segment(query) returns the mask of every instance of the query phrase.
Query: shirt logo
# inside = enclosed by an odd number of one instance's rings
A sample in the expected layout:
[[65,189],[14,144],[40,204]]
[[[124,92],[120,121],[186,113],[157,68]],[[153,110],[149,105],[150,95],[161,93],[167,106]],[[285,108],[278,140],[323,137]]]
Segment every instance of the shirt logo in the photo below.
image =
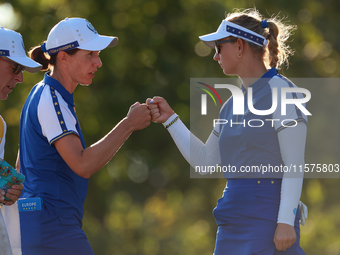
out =
[[42,206],[43,203],[41,198],[39,197],[35,197],[31,198],[20,198],[18,201],[18,206],[19,212],[30,211],[36,211],[41,210]]

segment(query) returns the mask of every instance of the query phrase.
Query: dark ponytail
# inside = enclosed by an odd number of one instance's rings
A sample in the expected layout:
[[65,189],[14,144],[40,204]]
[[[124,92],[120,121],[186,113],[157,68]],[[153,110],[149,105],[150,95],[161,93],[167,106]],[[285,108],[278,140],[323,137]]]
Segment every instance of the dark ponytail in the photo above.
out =
[[[30,49],[30,50],[28,53],[30,58],[39,63],[43,66],[42,67],[41,71],[46,71],[56,66],[56,61],[58,53],[51,56],[48,54],[43,52],[41,46],[42,45],[38,45]],[[66,51],[65,52],[69,55],[73,55],[80,49],[76,48]],[[47,41],[43,42],[46,43],[46,42]]]
[[[48,70],[55,65],[56,59],[56,55],[49,56],[48,54],[43,52],[41,48],[41,45],[39,45],[30,49],[30,50],[28,53],[30,58],[39,63],[43,66],[42,67],[41,71],[45,71]],[[46,44],[46,41],[45,42]]]

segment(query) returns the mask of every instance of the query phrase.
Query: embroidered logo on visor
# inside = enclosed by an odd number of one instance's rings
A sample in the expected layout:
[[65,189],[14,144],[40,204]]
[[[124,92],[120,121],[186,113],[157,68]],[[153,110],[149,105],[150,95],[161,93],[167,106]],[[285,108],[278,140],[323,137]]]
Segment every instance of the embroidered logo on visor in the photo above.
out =
[[54,48],[48,50],[48,54],[51,55],[57,54],[60,51],[65,51],[73,49],[79,46],[79,43],[76,41],[70,43]]

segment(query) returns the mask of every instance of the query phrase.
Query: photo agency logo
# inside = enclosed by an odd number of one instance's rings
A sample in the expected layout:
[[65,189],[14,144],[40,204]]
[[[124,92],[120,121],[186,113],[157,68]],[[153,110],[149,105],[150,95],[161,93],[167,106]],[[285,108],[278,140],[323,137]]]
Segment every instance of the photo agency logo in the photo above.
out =
[[[197,88],[202,90],[207,93],[207,94],[202,94],[201,95],[201,115],[207,115],[207,95],[208,94],[212,99],[214,102],[215,106],[217,106],[217,105],[216,101],[214,97],[209,90],[205,89],[206,88],[197,87]],[[212,91],[217,97],[221,106],[221,108],[223,104],[219,95],[215,89],[209,85],[201,82],[197,82],[197,83],[202,85],[206,87]]]
[[[214,87],[202,82],[196,82],[206,87],[205,88],[199,87],[195,87],[207,93],[205,94],[201,94],[201,115],[207,115],[207,110],[208,106],[207,101],[207,94],[211,97],[216,107],[217,105],[215,98],[211,92],[208,89],[212,91],[219,101],[222,108],[223,103],[220,96],[216,89],[226,89],[230,92],[232,97],[233,115],[245,115],[251,113],[256,116],[269,116],[274,113],[279,106],[281,116],[287,116],[287,107],[292,104],[297,110],[307,116],[313,115],[307,110],[306,103],[311,99],[311,95],[310,91],[304,88],[294,87],[271,87],[272,103],[270,109],[256,109],[254,105],[257,101],[254,95],[253,88],[249,86],[245,92],[240,87],[230,84],[214,84]],[[262,127],[266,121],[271,122],[273,127],[275,122],[276,121],[280,121],[281,126],[286,127],[294,127],[297,125],[298,121],[294,119],[282,119],[252,118],[247,120],[243,119],[243,122],[236,122],[230,119],[213,119],[213,126],[229,124],[230,126],[242,124],[244,126],[248,125],[250,127]],[[245,110],[245,104],[248,107]],[[247,99],[247,104],[244,103]]]

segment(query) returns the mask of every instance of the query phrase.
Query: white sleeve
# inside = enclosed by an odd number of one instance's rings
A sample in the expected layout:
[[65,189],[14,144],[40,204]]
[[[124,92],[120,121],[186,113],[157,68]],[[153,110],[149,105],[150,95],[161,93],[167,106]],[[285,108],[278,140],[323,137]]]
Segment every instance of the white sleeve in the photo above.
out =
[[[276,132],[279,132],[284,129],[288,126],[292,126],[297,123],[302,122],[307,123],[307,116],[297,107],[293,104],[289,103],[285,107],[286,114],[283,114],[282,110],[281,99],[281,90],[285,88],[286,89],[294,89],[298,87],[294,84],[284,77],[285,78],[274,77],[269,83],[272,89],[277,89],[277,98],[278,98],[276,110],[273,114],[273,119],[278,120],[274,122]],[[290,100],[295,99],[299,99],[304,98],[302,93],[291,92],[287,92],[283,97]],[[307,108],[306,104],[303,104],[303,107]]]
[[42,134],[46,137],[50,144],[63,137],[69,134],[74,133],[79,136],[76,127],[77,120],[73,115],[68,107],[68,105],[57,91],[55,91],[55,94],[51,94],[49,86],[46,86],[41,97],[41,99],[38,105],[38,117],[40,125],[42,130]]
[[285,223],[294,226],[295,218],[299,200],[301,195],[303,179],[303,170],[301,173],[299,167],[300,165],[304,166],[304,159],[305,147],[307,131],[307,125],[304,123],[299,123],[294,127],[286,128],[282,130],[278,133],[278,137],[281,154],[283,161],[286,166],[296,166],[296,173],[284,173],[282,181],[281,192],[281,198],[279,210],[277,223]]
[[221,163],[219,147],[218,141],[218,137],[213,131],[205,144],[189,131],[189,130],[183,123],[180,119],[175,120],[178,116],[177,114],[173,114],[163,125],[165,126],[170,125],[167,129],[169,132],[178,148],[184,157],[192,167],[199,166],[208,166],[215,165]]
[[4,159],[5,147],[6,135],[7,127],[6,123],[2,117],[1,115],[0,118],[0,158]]

